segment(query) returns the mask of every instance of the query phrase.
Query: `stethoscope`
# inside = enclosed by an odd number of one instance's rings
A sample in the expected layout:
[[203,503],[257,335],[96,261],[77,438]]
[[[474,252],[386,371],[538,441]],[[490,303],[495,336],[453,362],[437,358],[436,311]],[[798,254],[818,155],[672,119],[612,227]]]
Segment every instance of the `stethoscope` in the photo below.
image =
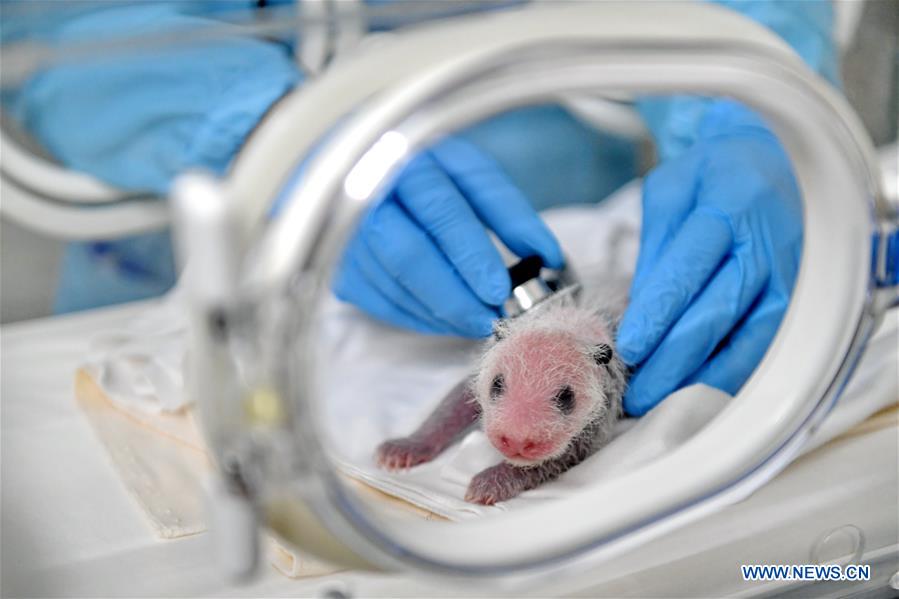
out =
[[[232,544],[218,544],[233,574],[253,571],[258,524],[269,528],[288,543],[342,566],[370,570],[416,571],[449,578],[534,586],[585,569],[744,498],[784,469],[835,403],[882,313],[897,302],[895,251],[897,216],[884,199],[871,143],[847,102],[769,32],[723,10],[707,6],[670,5],[650,15],[634,5],[603,3],[544,7],[471,18],[412,31],[346,59],[303,92],[286,97],[248,143],[229,178],[221,182],[199,174],[185,175],[173,192],[180,240],[191,261],[203,265],[190,283],[192,388],[219,472],[215,519]],[[685,93],[732,96],[762,113],[788,150],[803,192],[805,231],[802,265],[788,312],[764,359],[733,402],[712,423],[677,451],[615,481],[548,505],[474,522],[414,522],[397,527],[338,478],[319,429],[315,384],[316,307],[326,291],[328,276],[351,225],[411,156],[441,135],[508,108],[555,99],[560,93],[627,93]],[[267,211],[298,162],[316,147],[303,184],[290,190],[288,203],[276,220],[266,220]],[[513,297],[523,311],[554,289],[534,275],[520,282]],[[256,346],[250,377],[236,378],[234,344]],[[253,410],[261,400],[278,403],[279,410]]]

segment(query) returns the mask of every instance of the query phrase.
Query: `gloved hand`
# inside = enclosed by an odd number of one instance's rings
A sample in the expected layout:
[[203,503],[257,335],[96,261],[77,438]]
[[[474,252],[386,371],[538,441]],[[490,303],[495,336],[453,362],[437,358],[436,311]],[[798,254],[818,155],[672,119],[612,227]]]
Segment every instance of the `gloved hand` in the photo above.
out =
[[558,243],[527,200],[490,158],[470,143],[451,137],[415,158],[402,173],[391,193],[365,216],[344,255],[332,288],[340,299],[353,303],[376,319],[421,332],[476,337],[489,335],[501,304],[510,295],[510,279],[500,255],[488,236],[488,228],[517,256],[539,255],[549,267],[560,268],[564,260]]
[[632,415],[642,415],[683,384],[701,382],[734,394],[757,366],[775,333],[787,306],[798,268],[802,239],[802,213],[799,192],[786,154],[773,134],[752,113],[735,103],[721,101],[709,110],[701,125],[697,142],[680,156],[659,166],[645,181],[643,192],[643,226],[640,253],[631,293],[631,301],[618,330],[618,351],[625,363],[638,366],[624,400],[625,410]]

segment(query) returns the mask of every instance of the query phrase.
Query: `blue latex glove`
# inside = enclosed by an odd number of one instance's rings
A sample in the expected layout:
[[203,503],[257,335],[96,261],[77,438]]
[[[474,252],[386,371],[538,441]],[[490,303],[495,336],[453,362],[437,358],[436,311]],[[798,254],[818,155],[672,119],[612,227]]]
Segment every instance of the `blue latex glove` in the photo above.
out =
[[[758,363],[779,324],[795,277],[801,243],[801,218],[798,195],[788,163],[776,141],[755,116],[732,102],[689,96],[643,98],[636,104],[654,137],[662,164],[645,182],[643,240],[630,306],[619,329],[619,350],[626,361],[638,366],[624,403],[629,414],[641,415],[683,384],[700,381],[732,393],[737,391]],[[832,3],[825,0],[712,0],[772,29],[800,55],[807,65],[835,85],[839,85],[837,55],[832,33],[834,16]]]
[[798,267],[802,238],[802,213],[799,193],[788,159],[778,141],[752,113],[733,102],[721,101],[709,108],[698,132],[698,141],[680,156],[661,165],[645,181],[643,193],[643,225],[640,254],[631,293],[631,301],[618,330],[618,351],[627,364],[640,366],[632,378],[624,403],[627,413],[641,416],[667,395],[686,383],[701,382],[734,394],[745,381],[766,351],[787,306]]
[[512,184],[496,164],[473,145],[452,137],[414,159],[400,176],[392,193],[366,215],[347,249],[334,282],[334,290],[339,298],[355,304],[376,319],[425,333],[482,337],[490,334],[493,320],[499,316],[499,307],[510,294],[510,281],[504,264],[487,231],[491,229],[506,246],[519,256],[538,255],[551,267],[562,267],[563,259],[558,243],[519,189]]

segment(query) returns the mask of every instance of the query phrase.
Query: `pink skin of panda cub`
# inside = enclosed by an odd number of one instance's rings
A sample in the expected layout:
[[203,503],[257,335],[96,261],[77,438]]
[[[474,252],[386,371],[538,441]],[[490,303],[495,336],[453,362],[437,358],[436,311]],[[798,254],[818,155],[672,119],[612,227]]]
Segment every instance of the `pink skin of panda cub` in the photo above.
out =
[[601,310],[583,308],[569,304],[561,304],[532,315],[528,314],[498,323],[494,341],[488,343],[475,376],[457,385],[411,436],[384,442],[377,448],[376,459],[381,467],[390,470],[406,469],[432,460],[463,435],[480,420],[486,435],[495,448],[503,454],[505,460],[473,477],[466,494],[466,501],[489,505],[506,500],[555,478],[593,453],[609,440],[612,428],[619,415],[626,378],[625,368],[612,349],[615,321]]

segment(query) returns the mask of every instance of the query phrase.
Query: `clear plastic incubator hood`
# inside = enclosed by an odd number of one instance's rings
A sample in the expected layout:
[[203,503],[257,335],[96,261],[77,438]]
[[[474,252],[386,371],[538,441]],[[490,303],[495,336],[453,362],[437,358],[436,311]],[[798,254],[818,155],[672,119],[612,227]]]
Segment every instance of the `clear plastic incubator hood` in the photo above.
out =
[[[257,525],[268,527],[288,543],[344,567],[391,571],[401,570],[529,588],[589,568],[747,497],[786,467],[837,400],[881,314],[896,301],[895,276],[887,262],[887,242],[897,223],[882,195],[871,142],[843,97],[812,72],[774,34],[727,11],[704,5],[600,3],[535,7],[467,17],[418,28],[369,44],[278,104],[249,141],[226,181],[188,174],[176,186],[177,227],[190,261],[191,343],[190,377],[207,439],[217,462],[221,485],[215,514],[226,559],[236,573],[253,567]],[[395,519],[375,501],[367,500],[338,475],[319,421],[328,390],[315,386],[322,358],[317,346],[318,308],[337,260],[356,220],[416,152],[448,133],[507,109],[553,101],[565,94],[630,96],[675,93],[732,97],[761,113],[787,149],[801,188],[804,207],[804,241],[800,271],[788,311],[760,366],[722,413],[680,448],[607,484],[525,510],[461,522]],[[299,164],[306,162],[302,185],[289,185]],[[283,207],[272,217],[275,201]]]

